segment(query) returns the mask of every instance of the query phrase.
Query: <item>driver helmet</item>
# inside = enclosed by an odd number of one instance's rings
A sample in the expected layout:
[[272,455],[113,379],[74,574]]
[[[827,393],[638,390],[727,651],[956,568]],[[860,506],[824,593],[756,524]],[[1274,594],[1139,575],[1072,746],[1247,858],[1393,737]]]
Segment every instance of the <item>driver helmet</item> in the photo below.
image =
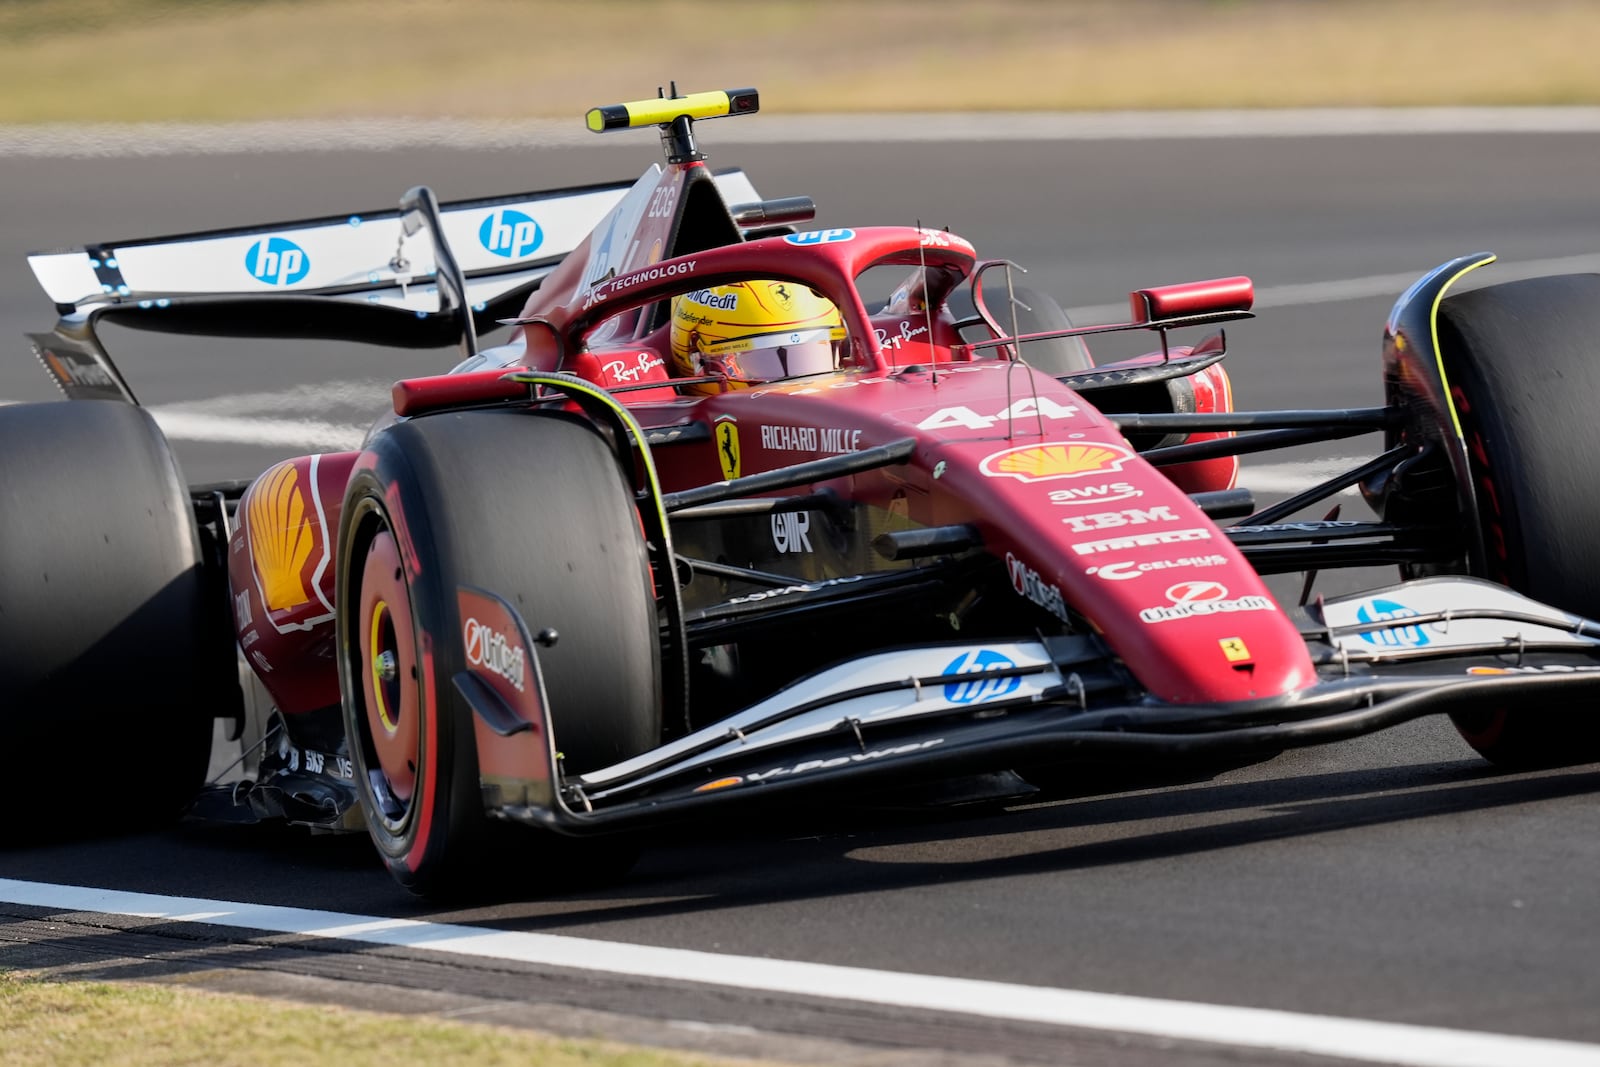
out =
[[[836,306],[804,284],[788,281],[756,280],[691,291],[673,299],[670,338],[672,371],[680,377],[720,376],[733,388],[748,388],[748,383],[828,372],[837,366],[837,343],[844,339],[842,320]],[[704,382],[685,387],[695,392],[716,393],[726,387],[721,382]]]

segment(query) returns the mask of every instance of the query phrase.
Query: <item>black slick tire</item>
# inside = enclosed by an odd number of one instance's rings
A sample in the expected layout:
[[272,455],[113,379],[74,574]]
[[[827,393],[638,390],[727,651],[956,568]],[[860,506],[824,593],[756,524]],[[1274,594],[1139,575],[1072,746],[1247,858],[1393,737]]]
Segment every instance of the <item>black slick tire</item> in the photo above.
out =
[[[340,532],[338,627],[345,722],[369,831],[391,874],[409,890],[435,898],[530,896],[625,867],[609,843],[569,842],[549,833],[490,821],[483,808],[471,711],[450,681],[465,665],[457,590],[465,586],[490,591],[512,604],[535,635],[548,627],[559,635],[554,647],[538,649],[554,739],[569,774],[606,766],[653,747],[660,742],[660,649],[648,561],[634,503],[616,459],[599,433],[585,421],[564,415],[482,411],[440,414],[395,425],[372,442],[347,491]],[[397,678],[390,690],[374,689],[371,656],[392,655]],[[401,728],[412,731],[397,755],[393,738]]]
[[0,751],[6,754],[6,773],[0,776],[0,804],[9,814],[0,839],[48,836],[57,830],[114,829],[177,813],[197,792],[208,764],[214,708],[230,706],[219,685],[237,685],[224,602],[210,603],[189,496],[174,458],[156,422],[141,408],[114,401],[71,401],[0,407]]
[[[1516,281],[1453,296],[1440,303],[1439,342],[1468,449],[1485,552],[1480,574],[1550,605],[1591,618],[1600,617],[1600,567],[1596,567],[1593,539],[1600,526],[1600,479],[1594,463],[1600,452],[1600,421],[1594,409],[1600,400],[1600,275],[1572,275]],[[1505,708],[1452,715],[1455,725],[1471,746],[1494,763],[1513,768],[1563,765],[1600,759],[1600,707]]]

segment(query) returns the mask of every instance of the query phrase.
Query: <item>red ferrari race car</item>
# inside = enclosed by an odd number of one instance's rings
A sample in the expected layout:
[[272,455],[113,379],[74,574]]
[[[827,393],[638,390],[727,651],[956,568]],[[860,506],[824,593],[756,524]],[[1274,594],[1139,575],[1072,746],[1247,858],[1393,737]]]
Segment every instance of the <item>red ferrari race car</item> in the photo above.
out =
[[[815,213],[809,198],[761,199],[744,173],[707,168],[693,123],[758,110],[753,89],[678,96],[592,110],[590,129],[658,128],[665,157],[635,182],[440,205],[426,187],[405,193],[398,210],[38,253],[30,262],[61,320],[32,341],[70,402],[0,408],[0,750],[73,752],[71,776],[46,761],[13,761],[0,792],[37,812],[172,811],[367,831],[399,882],[426,894],[509,880],[507,859],[522,856],[543,881],[615,867],[633,830],[733,807],[909,792],[1002,795],[1071,783],[1088,770],[1190,760],[1216,768],[1443,712],[1487,759],[1514,767],[1600,758],[1600,572],[1586,556],[1600,503],[1585,457],[1599,453],[1600,276],[1549,277],[1445,295],[1490,254],[1447,262],[1401,295],[1386,325],[1382,408],[1235,412],[1218,324],[1250,316],[1252,282],[1239,276],[1135,290],[1125,321],[1079,327],[1005,260],[987,259],[958,234],[917,225],[799,230]],[[454,370],[394,384],[393,409],[356,451],[301,456],[240,483],[186,486],[166,442],[96,338],[102,322],[188,333],[461,347]],[[1237,483],[1240,455],[1378,432],[1386,444],[1371,460],[1267,508]],[[1312,597],[1315,572],[1395,564],[1398,581],[1354,596]],[[215,719],[241,741],[246,778],[203,788]],[[1084,338],[1119,330],[1148,334],[1149,355],[1096,365]],[[1376,519],[1305,518],[1305,511],[1356,485]],[[1307,573],[1300,605],[1279,603],[1262,576]],[[510,342],[480,349],[479,336],[509,321]]]

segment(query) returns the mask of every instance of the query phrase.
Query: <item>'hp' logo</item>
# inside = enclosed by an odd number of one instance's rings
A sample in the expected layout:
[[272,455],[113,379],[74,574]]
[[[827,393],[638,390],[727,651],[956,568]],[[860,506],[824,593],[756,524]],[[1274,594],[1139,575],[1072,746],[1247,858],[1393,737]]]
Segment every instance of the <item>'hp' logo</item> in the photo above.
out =
[[840,228],[805,232],[785,236],[784,241],[793,245],[806,246],[833,243],[851,240],[855,235],[853,229]]
[[[943,690],[945,699],[956,704],[971,704],[999,698],[1016,690],[1021,684],[1021,678],[1015,675],[999,678],[978,677],[974,680],[946,685]],[[970,674],[981,675],[994,671],[1013,668],[1017,665],[1001,653],[991,650],[965,651],[944,668],[943,674]]]
[[[1359,633],[1362,640],[1368,644],[1392,647],[1420,647],[1431,643],[1428,634],[1419,626],[1406,626]],[[1357,620],[1364,623],[1385,622],[1417,616],[1418,612],[1399,603],[1381,599],[1375,599],[1359,606],[1356,613]]]
[[486,250],[496,255],[509,258],[521,258],[530,254],[539,247],[543,239],[542,229],[532,218],[517,210],[505,209],[486,216],[478,231],[479,241]]
[[301,247],[293,242],[281,237],[270,237],[259,240],[248,249],[245,259],[245,267],[253,277],[270,285],[286,286],[304,280],[309,271],[309,258]]

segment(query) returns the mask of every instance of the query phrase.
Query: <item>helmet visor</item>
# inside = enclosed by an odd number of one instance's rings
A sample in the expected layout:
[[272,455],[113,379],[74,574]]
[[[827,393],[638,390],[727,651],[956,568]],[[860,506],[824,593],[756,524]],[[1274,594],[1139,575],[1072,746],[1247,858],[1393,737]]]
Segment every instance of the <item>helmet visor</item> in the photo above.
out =
[[829,329],[824,328],[768,334],[735,339],[706,349],[704,355],[708,361],[720,361],[731,378],[750,380],[771,380],[829,372],[835,369],[836,363],[834,347]]

